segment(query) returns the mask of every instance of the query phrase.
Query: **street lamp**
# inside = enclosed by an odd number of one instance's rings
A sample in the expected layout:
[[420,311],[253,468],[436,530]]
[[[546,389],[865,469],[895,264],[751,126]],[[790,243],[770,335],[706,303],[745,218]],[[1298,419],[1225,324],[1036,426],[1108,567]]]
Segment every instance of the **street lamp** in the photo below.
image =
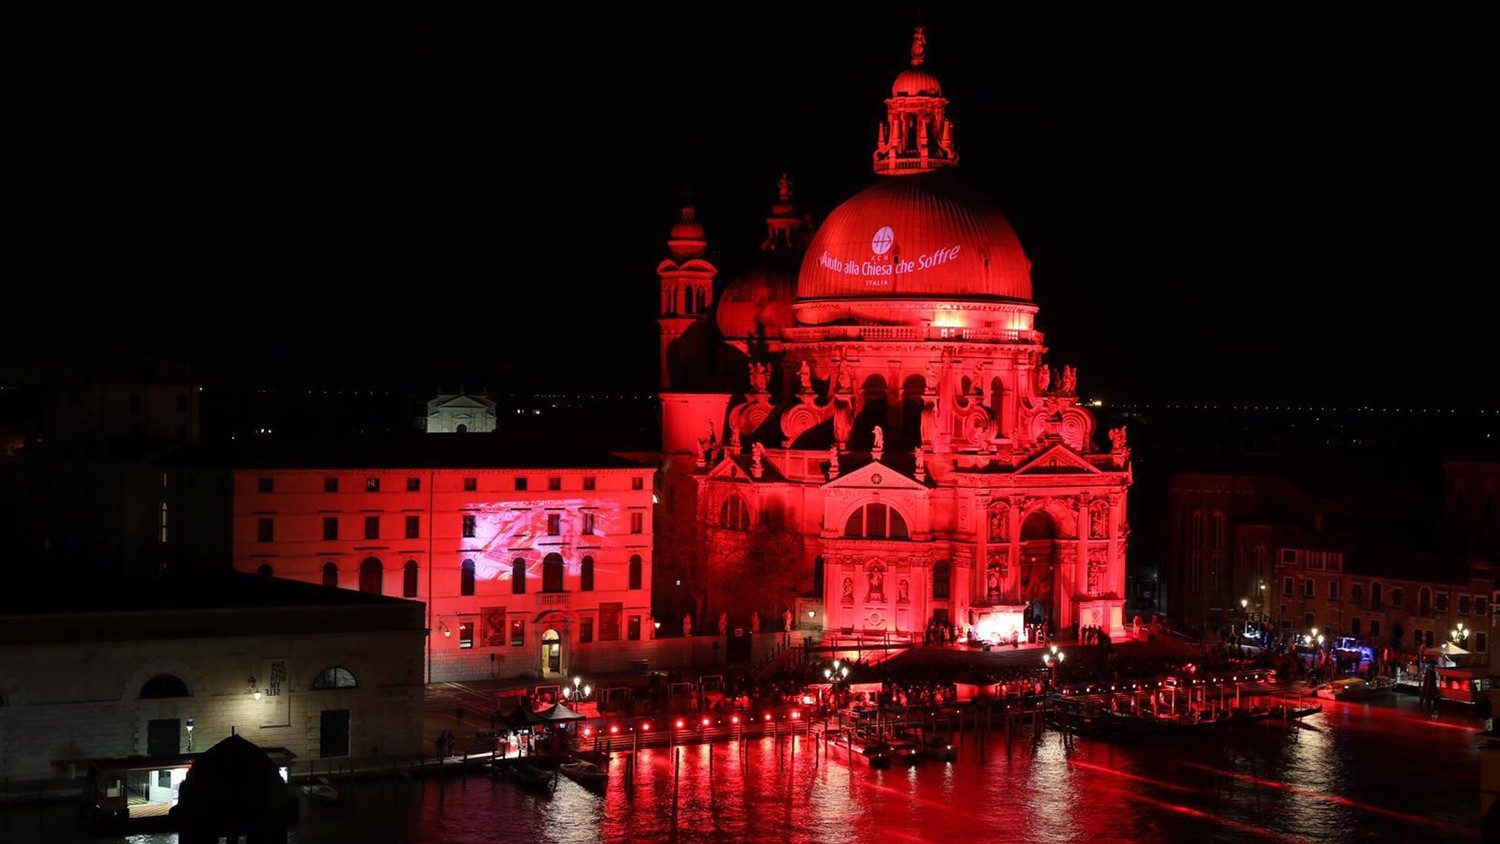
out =
[[1455,646],[1462,647],[1470,632],[1461,621],[1450,633],[1450,638]]
[[589,699],[592,694],[593,688],[591,684],[583,683],[581,676],[573,676],[571,687],[565,686],[562,691],[565,699],[575,703]]
[[841,660],[835,659],[830,666],[824,668],[823,673],[825,680],[834,683],[842,682],[847,679],[849,672],[848,666],[843,664]]
[[1246,610],[1248,607],[1248,602],[1249,604],[1248,598],[1242,598],[1240,602],[1242,610]]

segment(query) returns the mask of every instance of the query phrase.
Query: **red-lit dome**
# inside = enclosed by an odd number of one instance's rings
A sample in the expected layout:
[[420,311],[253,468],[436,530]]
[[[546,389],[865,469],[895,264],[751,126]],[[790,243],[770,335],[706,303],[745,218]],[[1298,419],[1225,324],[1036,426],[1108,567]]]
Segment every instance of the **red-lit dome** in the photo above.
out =
[[784,329],[794,324],[792,308],[799,255],[785,252],[769,252],[763,254],[753,266],[732,281],[720,295],[717,307],[717,324],[722,335],[729,340],[762,339],[780,339]]
[[942,96],[941,84],[936,76],[925,68],[919,66],[909,68],[901,73],[896,79],[892,87],[892,96]]
[[1031,300],[1030,262],[1008,221],[988,199],[961,183],[951,172],[933,172],[899,177],[884,177],[834,210],[814,234],[803,261],[797,285],[798,302],[833,299]]

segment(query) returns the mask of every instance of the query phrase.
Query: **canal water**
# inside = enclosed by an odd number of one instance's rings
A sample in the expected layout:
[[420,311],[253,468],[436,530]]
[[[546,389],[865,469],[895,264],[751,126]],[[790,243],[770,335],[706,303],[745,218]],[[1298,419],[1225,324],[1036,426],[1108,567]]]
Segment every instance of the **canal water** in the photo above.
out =
[[[982,748],[975,733],[962,736],[958,761],[876,771],[836,756],[814,760],[810,743],[799,736],[795,756],[769,739],[750,739],[742,754],[738,745],[685,745],[674,811],[672,761],[667,749],[641,750],[635,792],[627,795],[619,769],[602,797],[563,779],[552,797],[532,795],[483,777],[411,782],[370,782],[347,786],[338,805],[307,805],[293,836],[297,842],[571,842],[668,840],[886,842],[1014,840],[1027,842],[1186,841],[1474,840],[1478,838],[1478,760],[1472,719],[1426,717],[1409,698],[1386,704],[1330,703],[1302,727],[1272,721],[1193,736],[1114,743],[1080,738],[1067,747],[1056,733],[1047,733],[1039,744],[1017,737],[1007,749],[1003,730],[992,732]],[[27,818],[12,815],[8,834],[14,841],[67,840],[58,830],[26,829]],[[170,835],[140,835],[125,840],[149,844],[176,840]]]

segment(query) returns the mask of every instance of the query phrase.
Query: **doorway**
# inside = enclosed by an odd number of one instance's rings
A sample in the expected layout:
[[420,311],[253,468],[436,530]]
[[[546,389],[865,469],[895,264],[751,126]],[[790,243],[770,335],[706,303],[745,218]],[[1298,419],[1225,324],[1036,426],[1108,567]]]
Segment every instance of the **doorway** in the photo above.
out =
[[148,721],[147,728],[147,755],[152,756],[174,756],[180,754],[180,719],[157,719]]
[[320,733],[319,746],[320,758],[340,757],[350,755],[350,710],[345,709],[337,710],[322,710],[320,714]]
[[560,634],[554,629],[547,629],[542,636],[542,664],[544,676],[554,676],[562,674],[562,660],[561,655],[562,651]]
[[1029,515],[1023,523],[1021,534],[1020,595],[1026,604],[1025,619],[1026,624],[1043,625],[1051,634],[1058,620],[1056,601],[1056,579],[1059,531],[1055,522],[1043,509]]

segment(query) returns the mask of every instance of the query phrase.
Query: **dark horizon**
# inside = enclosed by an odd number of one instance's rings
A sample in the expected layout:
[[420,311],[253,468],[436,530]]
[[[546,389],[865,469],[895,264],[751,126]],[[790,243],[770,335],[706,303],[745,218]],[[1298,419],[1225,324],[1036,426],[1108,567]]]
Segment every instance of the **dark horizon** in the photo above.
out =
[[[147,363],[184,362],[198,380],[225,385],[466,383],[506,392],[654,388],[656,264],[684,187],[691,187],[724,283],[753,259],[779,171],[791,171],[800,205],[818,219],[870,180],[869,155],[888,83],[905,64],[914,12],[902,4],[786,22],[750,15],[721,31],[680,10],[643,26],[620,11],[486,28],[464,21],[393,21],[334,33],[287,29],[264,44],[131,49],[102,75],[59,72],[61,98],[34,93],[23,143],[40,165],[22,191],[33,210],[17,238],[39,252],[9,301],[14,323],[0,341],[0,379],[19,381],[126,378]],[[1055,364],[1078,364],[1083,392],[1139,400],[1294,399],[1482,404],[1500,383],[1490,366],[1496,332],[1466,256],[1481,235],[1450,194],[1478,174],[1479,110],[1467,107],[1476,56],[1409,21],[1329,20],[1202,22],[1192,44],[1172,38],[1167,20],[987,19],[965,9],[924,10],[929,61],[951,100],[964,176],[1008,214],[1031,258],[1040,320]]]

